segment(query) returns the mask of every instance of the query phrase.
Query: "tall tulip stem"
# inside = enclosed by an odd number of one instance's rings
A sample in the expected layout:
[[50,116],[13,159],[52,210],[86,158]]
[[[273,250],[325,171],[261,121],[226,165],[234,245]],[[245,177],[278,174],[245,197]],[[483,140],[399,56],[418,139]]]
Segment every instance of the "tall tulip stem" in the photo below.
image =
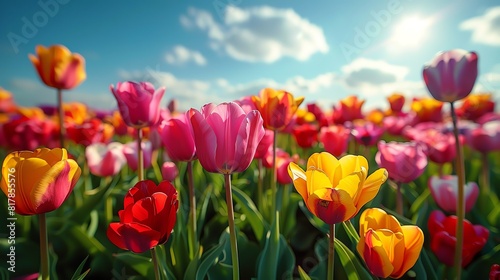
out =
[[143,181],[144,179],[144,156],[142,148],[142,141],[143,135],[142,128],[137,128],[137,141],[138,161],[138,181]]
[[228,219],[230,235],[230,239],[231,255],[233,267],[233,280],[239,280],[239,263],[238,256],[237,239],[235,227],[234,216],[233,201],[232,197],[231,180],[231,174],[224,174],[225,182],[226,199],[228,215]]
[[272,199],[271,203],[272,209],[271,215],[274,223],[274,217],[276,217],[275,212],[277,211],[277,207],[276,195],[277,191],[276,184],[277,177],[276,168],[276,163],[277,143],[277,131],[273,129],[273,147],[272,168],[271,187]]
[[152,249],[151,247],[151,253],[153,265],[155,275],[155,279],[158,280],[160,280],[160,274],[158,262],[156,250],[154,249],[157,247],[153,247]]
[[331,224],[330,226],[329,243],[328,257],[327,276],[327,280],[331,280],[334,279],[334,250],[335,230],[335,224]]
[[66,130],[64,124],[64,114],[62,98],[62,91],[61,89],[57,89],[57,102],[58,108],[59,122],[60,130],[59,128],[60,146],[61,148],[65,148],[65,140]]
[[263,197],[263,164],[262,159],[258,159],[258,175],[257,202],[258,205],[257,205],[259,212],[263,213],[263,204],[264,206]]
[[487,153],[483,153],[482,156],[482,176],[481,193],[486,194],[484,195],[489,195],[490,189],[489,169],[488,155]]
[[46,280],[50,279],[49,270],[49,263],[48,240],[47,233],[46,220],[45,213],[41,213],[43,214],[38,214],[40,231],[40,247],[41,269],[41,278],[42,280]]
[[401,189],[401,183],[397,182],[395,182],[396,188],[396,211],[399,215],[403,216],[403,197]]
[[459,134],[457,124],[457,118],[453,102],[450,102],[452,122],[453,122],[453,130],[455,139],[456,155],[456,171],[458,179],[458,190],[457,213],[456,240],[457,240],[455,251],[454,266],[456,279],[461,279],[462,258],[463,238],[463,225],[465,213],[464,196],[465,174],[463,156],[463,151],[459,139]]
[[188,233],[188,237],[190,241],[189,254],[191,261],[195,257],[197,250],[197,230],[196,203],[196,199],[194,187],[194,181],[192,167],[193,164],[192,161],[187,161],[187,174],[190,205],[189,222]]

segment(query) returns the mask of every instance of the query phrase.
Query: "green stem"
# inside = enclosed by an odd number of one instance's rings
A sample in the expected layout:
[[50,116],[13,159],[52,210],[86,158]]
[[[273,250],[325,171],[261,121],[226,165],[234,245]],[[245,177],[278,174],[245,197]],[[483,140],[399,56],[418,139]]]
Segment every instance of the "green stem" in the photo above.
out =
[[259,212],[263,213],[263,204],[264,206],[263,197],[263,166],[262,159],[259,159],[257,160],[258,164],[258,180],[257,199],[257,204]]
[[403,197],[401,189],[401,183],[397,182],[395,182],[396,188],[396,211],[399,215],[403,216]]
[[489,170],[489,166],[488,155],[489,154],[485,153],[483,154],[482,155],[482,177],[481,192],[488,195],[490,191],[490,187]]
[[328,257],[327,276],[327,280],[331,280],[334,279],[334,250],[335,230],[335,224],[331,224],[330,226],[329,243]]
[[49,263],[48,240],[47,233],[46,220],[45,213],[41,213],[43,214],[38,214],[40,231],[40,247],[41,269],[41,278],[42,280],[46,280],[50,279],[49,270]]
[[231,255],[233,267],[233,280],[239,280],[239,263],[238,256],[237,239],[235,227],[234,216],[233,201],[232,197],[231,180],[231,174],[224,174],[225,181],[226,199],[228,214],[228,221],[229,225],[230,237]]
[[158,151],[160,150],[154,150],[152,153],[152,164],[154,173],[157,180],[159,182],[163,181],[163,177],[161,171],[160,166],[158,163],[158,157],[162,154]]
[[190,204],[189,223],[188,232],[188,237],[190,241],[189,252],[190,259],[193,260],[196,254],[197,250],[197,230],[196,203],[196,199],[194,185],[194,181],[192,167],[192,161],[187,161],[187,173],[188,185]]
[[451,111],[451,115],[453,123],[453,129],[455,140],[456,154],[456,169],[458,180],[458,190],[457,213],[456,240],[457,240],[455,251],[454,266],[455,272],[454,279],[461,279],[462,259],[463,237],[463,225],[465,213],[464,200],[465,171],[464,169],[463,152],[462,148],[460,144],[457,123],[457,118],[453,102],[450,102]]
[[277,143],[277,131],[273,129],[273,152],[272,165],[271,190],[272,198],[271,205],[272,209],[271,213],[272,217],[272,220],[271,225],[274,221],[275,219],[275,213],[277,210],[276,205],[277,207],[276,194],[277,191],[276,186],[276,177],[277,179],[276,172],[276,163]]
[[64,114],[62,96],[62,91],[61,89],[57,89],[57,99],[58,111],[59,119],[60,131],[59,129],[60,144],[61,148],[65,148],[65,140],[66,130],[64,124]]
[[153,265],[154,269],[155,277],[156,280],[160,280],[160,272],[158,263],[157,254],[155,248],[157,247],[153,247],[152,249],[151,247],[151,252]]
[[142,147],[142,136],[143,138],[142,132],[142,128],[137,128],[137,141],[138,161],[138,181],[143,181],[144,179],[144,157]]

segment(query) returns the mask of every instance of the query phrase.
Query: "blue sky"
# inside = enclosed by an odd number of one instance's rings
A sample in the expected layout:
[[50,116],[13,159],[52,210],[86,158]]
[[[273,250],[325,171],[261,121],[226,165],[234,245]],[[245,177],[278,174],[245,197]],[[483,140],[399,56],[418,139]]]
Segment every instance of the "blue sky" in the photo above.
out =
[[428,1],[405,0],[367,1],[261,1],[239,0],[177,1],[131,1],[40,0],[36,1],[3,1],[0,5],[0,86],[10,91],[19,105],[55,104],[55,90],[45,87],[40,81],[28,57],[38,44],[45,45],[62,44],[86,58],[87,79],[80,86],[64,93],[64,101],[82,101],[95,108],[111,109],[117,107],[109,85],[126,80],[146,80],[167,88],[163,103],[173,98],[178,100],[181,109],[196,108],[208,102],[216,103],[238,99],[242,96],[256,94],[264,87],[280,88],[305,97],[305,103],[318,102],[325,108],[329,108],[342,98],[354,94],[366,100],[366,108],[387,108],[385,97],[398,90],[410,97],[429,96],[421,77],[422,66],[439,51],[460,48],[478,52],[480,71],[475,90],[493,92],[497,101],[500,94],[500,4],[496,1]]

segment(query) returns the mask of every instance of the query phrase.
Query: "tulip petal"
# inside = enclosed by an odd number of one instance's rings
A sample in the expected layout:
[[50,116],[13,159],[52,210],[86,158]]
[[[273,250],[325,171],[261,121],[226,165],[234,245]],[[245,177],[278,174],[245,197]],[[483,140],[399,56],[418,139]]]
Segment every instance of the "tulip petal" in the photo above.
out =
[[364,251],[363,258],[369,269],[372,274],[379,277],[387,278],[392,272],[394,268],[384,247],[384,243],[379,235],[380,232],[369,229],[365,236]]
[[111,223],[108,228],[107,235],[110,241],[118,247],[125,250],[130,250],[136,253],[142,253],[147,251],[156,246],[160,237],[159,232],[155,231],[148,227],[137,223],[122,224],[120,223]]
[[342,168],[342,176],[344,177],[355,172],[359,172],[363,166],[367,172],[368,170],[368,163],[366,159],[362,156],[346,155],[339,160],[340,165]]
[[254,157],[256,149],[264,135],[265,131],[263,127],[263,122],[260,113],[257,111],[252,111],[244,118],[241,124],[237,135],[235,149],[235,153],[234,158],[237,163],[238,168],[233,171],[240,172],[246,170],[250,164]]
[[388,174],[384,168],[380,168],[374,172],[366,179],[360,192],[359,198],[355,206],[359,209],[369,201],[373,199],[377,194],[382,184],[387,180]]
[[198,158],[204,169],[205,169],[209,172],[217,173],[218,169],[214,162],[216,157],[217,145],[217,138],[215,133],[212,128],[207,122],[202,114],[198,111],[194,109],[189,110],[190,119],[192,124],[197,151]]
[[307,189],[307,178],[306,174],[303,169],[299,167],[296,163],[292,162],[291,162],[288,167],[288,172],[290,177],[292,178],[295,188],[305,201],[307,202],[308,197],[309,195]]
[[421,250],[424,242],[424,236],[422,230],[417,226],[406,225],[401,227],[404,237],[404,241],[405,251],[404,256],[397,256],[404,260],[401,267],[393,272],[390,276],[394,278],[399,278],[403,276],[410,268],[414,266],[420,255]]
[[321,153],[315,153],[309,157],[307,164],[307,168],[314,168],[322,171],[329,176],[330,181],[332,186],[336,186],[338,183],[338,178],[341,178],[341,174],[338,173],[342,171],[339,167],[339,161],[332,155],[329,153],[323,152]]
[[310,195],[316,191],[322,189],[328,188],[332,188],[333,187],[328,177],[325,173],[320,170],[312,169],[310,169],[306,171],[308,196],[309,195]]
[[348,193],[343,190],[338,190],[329,188],[331,189],[320,189],[310,195],[306,203],[310,211],[319,218],[329,225],[345,221],[352,217],[356,211],[356,209],[351,198]]

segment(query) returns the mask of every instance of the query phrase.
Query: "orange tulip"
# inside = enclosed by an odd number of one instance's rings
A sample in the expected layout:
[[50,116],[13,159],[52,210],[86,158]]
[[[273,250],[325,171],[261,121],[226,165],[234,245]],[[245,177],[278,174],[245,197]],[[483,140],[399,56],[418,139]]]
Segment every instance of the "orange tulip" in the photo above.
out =
[[347,155],[338,160],[332,155],[326,152],[312,154],[308,159],[306,172],[292,161],[289,166],[289,174],[297,191],[301,195],[309,210],[315,215],[326,223],[330,225],[348,220],[357,214],[364,205],[375,197],[379,190],[382,183],[386,181],[388,175],[386,170],[382,168],[377,170],[368,177],[368,161],[362,156]]
[[359,119],[363,119],[362,107],[365,102],[365,100],[360,99],[359,100],[357,96],[353,95],[340,100],[334,110],[336,111],[338,119],[335,121],[342,124],[348,121],[353,121]]
[[266,88],[261,90],[258,96],[252,96],[252,100],[263,119],[265,128],[273,130],[282,130],[289,124],[301,103],[304,101],[304,97],[295,98],[291,93],[281,90],[275,90],[270,88]]
[[414,99],[411,105],[411,109],[416,113],[416,120],[419,122],[440,122],[442,119],[442,108],[444,103],[433,98],[424,98],[420,99],[414,98]]
[[401,226],[397,219],[393,216],[387,214],[384,210],[376,208],[371,208],[364,211],[360,218],[360,240],[357,246],[357,250],[365,261],[370,272],[376,276],[385,278],[389,277],[394,278],[401,278],[416,262],[420,254],[424,241],[424,236],[422,231],[418,226],[410,225]]
[[11,93],[3,88],[1,86],[0,88],[0,112],[5,113],[10,113],[15,111],[16,107],[16,106]]
[[68,155],[65,149],[57,148],[53,149],[41,148],[34,151],[17,151],[9,154],[5,159],[2,166],[2,180],[0,184],[2,190],[9,199],[9,205],[12,199],[14,202],[15,212],[21,215],[29,215],[40,214],[52,211],[60,207],[70,194],[79,178],[82,171],[74,160],[68,159]]
[[30,59],[37,71],[41,79],[47,86],[59,89],[71,89],[77,86],[86,79],[85,65],[85,61],[83,57],[76,53],[71,53],[65,46],[59,45],[54,45],[47,48],[38,44],[36,48],[37,55],[29,55]]
[[394,93],[387,97],[387,99],[390,104],[390,113],[394,114],[396,113],[400,113],[405,103],[405,96],[399,93]]

